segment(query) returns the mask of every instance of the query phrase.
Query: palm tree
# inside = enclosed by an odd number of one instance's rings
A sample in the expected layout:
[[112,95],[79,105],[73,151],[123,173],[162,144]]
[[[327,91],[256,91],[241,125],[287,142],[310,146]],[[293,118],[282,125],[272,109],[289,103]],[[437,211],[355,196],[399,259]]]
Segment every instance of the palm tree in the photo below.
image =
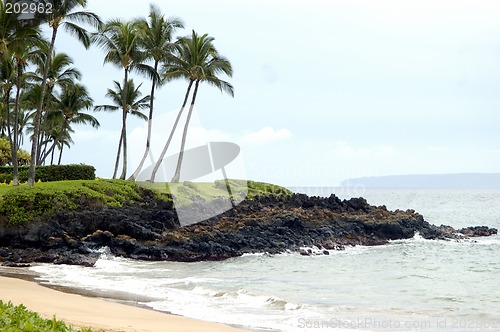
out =
[[90,45],[91,41],[87,31],[78,24],[83,23],[88,24],[96,28],[100,27],[102,23],[100,19],[96,14],[86,11],[74,11],[75,8],[85,8],[87,4],[87,0],[52,0],[52,9],[51,13],[47,14],[46,19],[49,26],[52,30],[52,34],[47,52],[44,71],[41,83],[41,96],[34,120],[34,138],[32,142],[30,166],[28,176],[28,185],[33,187],[35,178],[35,165],[36,165],[39,146],[40,126],[41,119],[47,88],[47,82],[51,60],[58,31],[61,26],[71,34],[75,36],[87,49]]
[[181,20],[177,18],[172,18],[166,19],[155,5],[150,5],[150,9],[149,20],[139,20],[139,28],[142,32],[140,41],[139,41],[144,50],[146,58],[153,61],[153,70],[155,75],[152,78],[151,90],[150,94],[151,98],[150,102],[148,122],[148,131],[145,150],[142,158],[138,166],[130,179],[133,180],[138,176],[150,151],[152,127],[152,123],[154,108],[154,97],[156,88],[162,84],[161,80],[157,80],[159,63],[172,56],[172,52],[174,48],[172,41],[173,33],[179,28],[183,28],[183,24]]
[[[104,63],[111,63],[124,71],[124,77],[122,86],[116,86],[117,89],[129,85],[129,74],[131,70],[134,70],[154,76],[151,67],[143,64],[146,55],[140,48],[140,40],[142,32],[139,24],[136,20],[132,22],[115,19],[106,23],[98,34],[94,35],[94,42],[106,52]],[[122,110],[124,122],[122,125],[122,134],[120,141],[119,149],[120,151],[122,144],[124,148],[123,152],[124,156],[122,172],[120,178],[125,180],[127,169],[126,129],[125,122],[126,116],[128,112],[127,107],[131,105],[127,99],[127,93],[121,93],[122,100],[120,104]],[[119,164],[119,153],[118,153],[115,165]],[[114,179],[117,171],[115,166]]]
[[[46,128],[46,118],[49,113],[48,108],[50,99],[46,96],[52,96],[55,87],[58,86],[60,87],[64,85],[73,85],[75,80],[79,80],[81,77],[81,73],[76,68],[72,67],[73,61],[66,53],[56,53],[54,50],[50,58],[49,67],[47,78],[47,89],[43,108],[39,142],[39,148],[37,156],[38,159],[37,164],[42,164],[42,144],[45,140]],[[37,75],[32,75],[31,78],[34,82],[39,83],[43,80],[43,74],[47,60],[47,54],[39,52],[34,59],[34,63],[37,67]]]
[[15,66],[14,62],[12,58],[9,59],[1,56],[0,61],[0,94],[2,97],[2,110],[4,114],[4,121],[5,127],[9,134],[9,138],[12,138],[10,133],[11,129],[10,113],[11,99],[12,90],[14,85],[15,77]]
[[47,156],[49,153],[51,157],[50,161],[50,165],[54,165],[54,157],[56,149],[59,149],[58,165],[60,165],[64,146],[70,147],[73,141],[70,134],[74,132],[70,125],[65,130],[60,126],[53,126],[50,130],[48,136],[52,143],[53,143],[51,147],[47,153]]
[[44,151],[44,155],[43,159],[42,164],[45,164],[45,160],[50,154],[51,158],[50,161],[50,165],[54,165],[54,157],[56,149],[59,149],[59,154],[58,163],[59,165],[62,158],[62,154],[64,146],[70,147],[74,143],[70,135],[75,132],[74,131],[69,124],[63,131],[62,125],[60,119],[55,119],[53,120],[47,119],[52,124],[48,127],[46,135],[47,139],[43,142],[46,146],[51,142],[51,146],[48,151]]
[[[15,49],[14,56],[17,71],[15,84],[16,88],[13,130],[13,144],[16,149],[21,145],[23,140],[22,131],[25,125],[21,122],[26,119],[25,111],[21,109],[20,101],[21,103],[21,91],[26,85],[28,76],[25,72],[27,67],[31,64],[35,56],[40,53],[40,49],[36,46],[42,46],[46,43],[41,38],[37,43],[32,45],[28,44],[21,44],[19,48]],[[14,149],[12,154],[13,174],[13,185],[18,185],[18,160],[17,150]]]
[[[49,155],[50,155],[57,144],[61,143],[61,139],[57,139],[60,137],[70,137],[69,133],[71,132],[71,124],[90,124],[93,128],[98,128],[100,125],[97,119],[93,116],[82,111],[91,109],[93,105],[93,100],[90,96],[86,88],[82,85],[77,83],[78,84],[67,84],[63,86],[63,89],[57,101],[57,107],[55,111],[50,112],[47,118],[52,125],[49,132],[51,133],[53,144],[51,148],[45,152],[41,160],[42,164]],[[61,157],[64,144],[59,146]]]
[[[25,115],[27,122],[25,126],[31,142],[35,139],[34,133],[35,131],[35,121],[34,121],[41,96],[41,86],[37,84],[29,83],[24,88],[21,97],[21,101],[20,103],[27,115]],[[43,156],[52,140],[50,139],[54,127],[61,124],[53,121],[55,119],[49,119],[44,115],[44,121],[43,132],[40,133],[40,137],[44,137],[43,141],[39,142],[40,154]],[[46,96],[45,108],[49,114],[56,111],[58,107],[57,104],[58,100],[53,93]],[[36,163],[39,165],[42,163],[38,162]]]
[[149,107],[150,97],[149,95],[141,98],[142,94],[139,90],[142,84],[136,87],[132,79],[130,79],[124,87],[118,82],[114,80],[114,85],[115,89],[108,89],[106,96],[113,101],[113,105],[99,105],[94,108],[95,111],[116,111],[120,109],[122,110],[122,126],[118,149],[113,176],[113,178],[116,178],[120,158],[120,154],[123,147],[123,170],[120,178],[125,180],[127,167],[127,140],[126,123],[128,114],[136,116],[147,121],[147,117],[143,114],[140,111]]
[[200,82],[205,82],[218,88],[222,92],[226,92],[234,97],[234,90],[231,84],[217,77],[220,73],[232,77],[232,67],[229,61],[224,57],[219,54],[213,44],[214,38],[210,37],[206,34],[200,36],[193,30],[191,36],[179,39],[176,49],[177,54],[166,66],[164,76],[166,80],[170,80],[180,78],[188,79],[189,83],[185,98],[166,144],[159,159],[154,168],[151,176],[150,181],[154,183],[154,178],[167,150],[181,115],[187,103],[190,91],[194,83],[194,89],[189,110],[183,132],[178,162],[172,182],[178,182],[180,177],[180,173],[189,123],[195,103]]
[[18,17],[20,15],[13,13],[8,13],[6,9],[6,2],[0,3],[0,56],[8,67],[1,70],[5,80],[5,70],[11,70],[11,79],[7,86],[4,85],[4,91],[9,90],[4,96],[4,101],[9,101],[12,89],[15,85],[16,89],[14,108],[14,118],[11,122],[11,112],[9,102],[1,108],[5,113],[5,119],[7,122],[7,126],[12,153],[11,153],[13,169],[13,184],[18,186],[18,160],[17,153],[19,145],[18,134],[18,123],[20,110],[19,106],[22,77],[28,61],[32,53],[32,49],[41,45],[43,41],[40,36],[40,32],[37,27],[21,23]]

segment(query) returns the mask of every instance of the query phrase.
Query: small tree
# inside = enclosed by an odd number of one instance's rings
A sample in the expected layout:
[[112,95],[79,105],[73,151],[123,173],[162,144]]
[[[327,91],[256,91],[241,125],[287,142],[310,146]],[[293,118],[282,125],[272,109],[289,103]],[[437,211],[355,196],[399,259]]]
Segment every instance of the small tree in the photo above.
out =
[[[11,146],[9,140],[5,137],[0,137],[0,166],[12,165],[12,161]],[[17,150],[19,165],[26,165],[28,164],[30,159],[30,155],[27,151],[20,149]]]
[[139,90],[142,84],[136,87],[132,79],[131,78],[123,89],[122,85],[118,82],[114,80],[114,85],[115,89],[108,89],[106,96],[107,97],[112,100],[113,104],[95,106],[94,111],[115,111],[122,110],[122,127],[121,131],[113,176],[113,178],[116,178],[121,153],[123,147],[123,170],[120,179],[125,179],[127,167],[127,134],[126,125],[128,114],[135,116],[147,121],[147,117],[139,111],[149,108],[150,95],[141,98],[142,94]]

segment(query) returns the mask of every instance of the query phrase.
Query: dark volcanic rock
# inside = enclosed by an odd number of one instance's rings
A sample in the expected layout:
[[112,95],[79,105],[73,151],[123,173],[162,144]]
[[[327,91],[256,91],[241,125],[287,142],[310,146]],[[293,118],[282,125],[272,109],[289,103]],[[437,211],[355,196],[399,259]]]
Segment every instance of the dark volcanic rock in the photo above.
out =
[[369,205],[364,198],[341,200],[332,194],[329,198],[311,197],[295,193],[292,197],[262,196],[243,202],[235,208],[221,215],[194,225],[181,227],[171,204],[148,197],[147,205],[141,202],[119,208],[98,208],[56,212],[48,221],[38,221],[12,226],[0,224],[0,263],[13,266],[33,262],[46,262],[65,264],[93,265],[100,255],[95,249],[107,246],[113,254],[141,260],[167,260],[180,261],[221,260],[246,253],[267,252],[272,254],[292,250],[307,255],[314,253],[303,247],[318,247],[317,253],[327,254],[326,248],[341,250],[347,245],[382,245],[390,240],[412,238],[418,231],[425,239],[454,239],[460,233],[466,236],[485,236],[496,234],[496,230],[485,227],[470,227],[458,231],[448,226],[437,227],[426,222],[421,215],[412,210],[402,211],[388,211],[385,206],[377,207]]
[[495,229],[489,228],[485,226],[475,226],[471,227],[463,228],[457,231],[460,233],[470,237],[487,236],[494,235],[492,234],[497,234],[497,230]]

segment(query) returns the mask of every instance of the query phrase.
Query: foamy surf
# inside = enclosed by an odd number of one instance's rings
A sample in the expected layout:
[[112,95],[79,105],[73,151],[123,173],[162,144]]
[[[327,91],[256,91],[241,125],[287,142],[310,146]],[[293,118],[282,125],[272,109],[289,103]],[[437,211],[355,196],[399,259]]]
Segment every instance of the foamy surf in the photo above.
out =
[[[441,330],[465,331],[464,324],[473,325],[473,330],[500,330],[500,294],[498,288],[500,236],[456,241],[427,240],[416,234],[412,239],[392,241],[387,245],[372,247],[361,246],[347,247],[343,250],[330,250],[328,255],[301,256],[299,252],[287,252],[275,255],[264,254],[249,254],[219,262],[176,263],[172,262],[143,262],[114,257],[104,248],[95,267],[61,266],[42,264],[31,268],[41,275],[42,282],[100,292],[107,291],[125,292],[137,295],[142,304],[154,309],[200,319],[245,326],[254,330],[305,331],[362,331]],[[455,204],[450,200],[442,202],[451,205],[440,210],[417,210],[425,215],[432,215],[436,225],[452,219],[458,223],[451,225],[457,228],[469,225],[471,205]],[[480,209],[474,209],[477,223],[499,228],[500,216],[496,208],[498,195],[493,193]],[[422,191],[419,196],[412,192],[411,202],[416,205],[420,204],[425,208],[429,193]],[[395,194],[384,198],[384,192],[376,192],[380,201],[399,198],[398,206],[414,206]],[[475,202],[474,193],[464,191],[455,196],[468,202]],[[460,220],[459,216],[467,216],[467,220]],[[321,250],[313,247],[304,249]]]

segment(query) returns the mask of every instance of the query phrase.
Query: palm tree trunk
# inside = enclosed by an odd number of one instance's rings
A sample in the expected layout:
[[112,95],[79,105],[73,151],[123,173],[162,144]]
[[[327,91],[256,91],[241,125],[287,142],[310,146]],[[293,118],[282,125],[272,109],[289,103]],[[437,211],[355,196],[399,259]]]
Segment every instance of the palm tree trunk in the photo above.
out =
[[119,163],[121,151],[123,136],[123,130],[120,136],[119,144],[115,164],[113,176],[112,178],[115,179],[117,174]]
[[47,80],[50,62],[56,38],[57,32],[57,25],[53,28],[51,41],[48,49],[47,54],[44,71],[44,73],[41,84],[41,95],[40,102],[37,109],[35,116],[34,123],[34,128],[32,145],[31,150],[31,158],[29,167],[28,178],[28,186],[33,186],[35,182],[35,168],[37,160],[38,150],[39,148],[38,143],[40,132],[40,125],[42,112],[45,96],[47,85]]
[[38,160],[37,165],[45,165],[45,159],[47,155],[46,154],[47,146],[48,142],[45,142],[44,144],[43,151],[39,152],[40,154],[40,156],[44,156],[44,158],[39,158],[39,162]]
[[184,128],[179,156],[178,162],[174,176],[171,182],[175,183],[179,182],[183,156],[187,134],[188,129],[191,116],[193,111],[196,98],[200,80],[197,80],[196,82],[190,107]]
[[[141,160],[137,168],[129,179],[130,180],[135,180],[139,174],[143,167],[146,158],[150,150],[151,137],[152,133],[152,125],[154,105],[154,96],[156,88],[156,76],[153,76],[150,97],[150,108],[148,120],[148,131],[145,151]],[[155,74],[157,73],[159,61],[155,60],[154,66],[154,70]]]
[[16,83],[16,96],[15,101],[14,128],[13,137],[14,145],[14,149],[12,152],[13,179],[13,186],[19,186],[19,176],[18,159],[17,152],[20,144],[19,139],[19,117],[20,107],[19,109],[21,86],[21,80],[22,68],[18,63]]
[[123,147],[123,151],[122,172],[120,178],[124,180],[126,175],[127,167],[127,153],[126,130],[126,115],[128,111],[126,103],[127,97],[129,93],[128,76],[128,67],[124,67],[124,80],[122,98],[122,108],[123,112],[122,123],[122,135],[121,139]]
[[64,145],[65,144],[61,144],[61,147],[58,160],[58,165],[62,164],[61,163],[62,156]]
[[57,141],[58,140],[54,139],[53,143],[49,149],[47,150],[49,151],[44,152],[43,156],[43,160],[45,160],[50,154],[51,156],[51,161],[50,165],[54,164],[53,163],[53,159],[55,147],[57,143]]
[[127,111],[124,111],[123,115],[122,132],[122,137],[123,153],[122,172],[120,178],[120,179],[125,180],[127,169],[127,153],[126,126]]
[[[42,109],[42,116],[40,126],[40,132],[38,146],[37,165],[44,164],[46,159],[42,158],[41,157],[45,154],[41,152],[42,148],[42,145],[45,140],[46,136],[46,132],[47,126],[46,120],[48,115],[48,111],[50,100],[50,95],[51,97],[53,91],[53,87],[49,86],[48,86],[46,94],[47,99]],[[44,151],[46,150],[48,142],[45,142]]]
[[189,95],[192,85],[194,81],[190,80],[184,100],[180,110],[179,111],[177,117],[175,121],[168,139],[162,151],[160,156],[155,165],[152,172],[149,182],[154,182],[156,175],[157,172],[162,162],[168,148],[170,144],[177,126],[188,100]]
[[56,142],[55,140],[54,143],[51,154],[51,158],[50,165],[53,165],[54,156],[55,152],[55,147],[54,149]]
[[[11,113],[9,105],[10,105],[10,100],[11,88],[9,85],[4,92],[4,99],[3,101],[7,117],[6,122],[9,143],[11,151],[11,157],[13,156],[15,148],[13,139],[12,135],[13,136],[11,128]],[[12,158],[11,161],[12,163]]]

